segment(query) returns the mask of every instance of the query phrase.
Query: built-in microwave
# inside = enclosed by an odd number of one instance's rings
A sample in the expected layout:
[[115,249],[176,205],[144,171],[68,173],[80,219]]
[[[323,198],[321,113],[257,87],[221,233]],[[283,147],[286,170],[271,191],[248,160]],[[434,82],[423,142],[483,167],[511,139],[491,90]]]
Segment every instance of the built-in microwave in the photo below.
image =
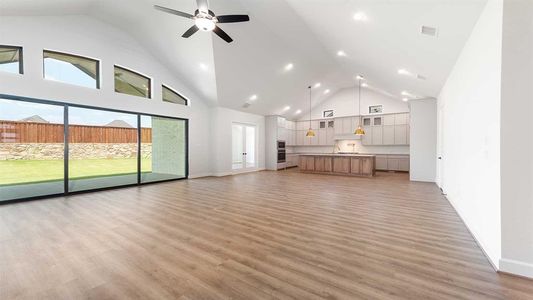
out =
[[278,150],[283,149],[287,148],[286,147],[286,142],[282,140],[278,140],[277,143],[277,148]]

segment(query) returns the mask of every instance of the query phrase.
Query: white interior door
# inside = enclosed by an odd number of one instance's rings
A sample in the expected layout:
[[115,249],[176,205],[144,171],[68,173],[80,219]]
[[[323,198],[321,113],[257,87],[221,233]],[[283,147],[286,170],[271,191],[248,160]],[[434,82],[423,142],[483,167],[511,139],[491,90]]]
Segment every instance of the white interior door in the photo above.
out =
[[256,142],[256,126],[234,123],[232,126],[232,169],[237,172],[240,171],[244,171],[254,169],[257,167]]

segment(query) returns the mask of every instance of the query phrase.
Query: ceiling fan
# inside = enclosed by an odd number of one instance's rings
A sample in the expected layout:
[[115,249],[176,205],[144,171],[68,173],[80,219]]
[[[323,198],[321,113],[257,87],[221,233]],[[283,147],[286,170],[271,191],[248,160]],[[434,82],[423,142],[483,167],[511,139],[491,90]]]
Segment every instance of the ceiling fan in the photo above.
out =
[[188,38],[199,30],[206,31],[212,31],[228,43],[230,43],[234,40],[216,24],[221,23],[228,23],[245,22],[250,20],[249,15],[228,15],[216,16],[212,11],[208,9],[208,5],[207,0],[197,0],[198,9],[194,13],[194,15],[176,10],[157,5],[153,5],[155,9],[168,13],[194,20],[195,24],[182,35],[183,38]]

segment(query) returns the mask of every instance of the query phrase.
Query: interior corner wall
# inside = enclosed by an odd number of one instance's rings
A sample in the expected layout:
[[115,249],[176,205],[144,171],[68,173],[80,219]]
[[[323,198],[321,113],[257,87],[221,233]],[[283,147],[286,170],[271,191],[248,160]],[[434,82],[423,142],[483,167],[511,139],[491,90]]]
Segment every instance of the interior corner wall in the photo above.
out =
[[533,278],[533,140],[531,120],[533,112],[533,1],[529,0],[504,0],[503,19],[502,90],[501,113],[501,162],[502,232],[502,257],[499,270]]
[[438,97],[438,145],[437,152],[442,158],[438,165],[439,184],[449,200],[489,258],[493,265],[497,267],[501,254],[501,214],[500,181],[500,114],[503,0],[488,0],[488,1]]
[[425,99],[413,100],[409,102],[410,110],[410,170],[409,174],[412,181],[416,181],[435,182],[436,170],[436,156],[437,134],[437,110],[436,99]]
[[[193,92],[179,79],[146,50],[144,50],[143,45],[119,29],[90,17],[81,15],[62,16],[25,16],[15,17],[1,16],[0,21],[0,44],[23,46],[24,70],[23,75],[0,72],[0,94],[5,94],[93,106],[98,107],[162,115],[189,119],[189,177],[209,176],[209,108],[204,101]],[[43,48],[95,58],[101,61],[101,89],[91,89],[43,79]],[[116,93],[114,89],[113,64],[118,64],[140,72],[152,78],[152,100]],[[161,88],[163,83],[168,85],[187,96],[192,101],[190,106],[178,105],[162,101]]]
[[238,123],[256,126],[256,142],[257,170],[261,170],[265,169],[265,117],[260,115],[252,114],[221,107],[213,107],[211,110],[211,126],[210,135],[211,145],[210,149],[211,153],[211,174],[215,176],[225,176],[233,173],[232,166],[232,123]]

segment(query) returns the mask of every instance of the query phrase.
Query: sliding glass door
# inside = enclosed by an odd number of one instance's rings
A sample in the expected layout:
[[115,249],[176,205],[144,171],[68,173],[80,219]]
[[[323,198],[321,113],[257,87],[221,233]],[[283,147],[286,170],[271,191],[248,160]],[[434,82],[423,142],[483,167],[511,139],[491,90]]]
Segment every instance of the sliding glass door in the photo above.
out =
[[64,106],[16,101],[0,98],[0,201],[33,197],[55,194],[60,194],[64,192]]
[[68,165],[69,191],[79,191],[133,184],[137,184],[137,143],[138,137],[137,114],[131,114],[76,107],[70,107],[68,112],[69,136],[68,150],[69,156]]
[[188,121],[183,119],[109,110],[6,95],[0,95],[0,201],[15,200],[99,189],[186,178],[188,174]]
[[163,117],[141,116],[141,182],[149,182],[173,179],[182,178],[186,177],[186,124],[185,120],[179,120]]

